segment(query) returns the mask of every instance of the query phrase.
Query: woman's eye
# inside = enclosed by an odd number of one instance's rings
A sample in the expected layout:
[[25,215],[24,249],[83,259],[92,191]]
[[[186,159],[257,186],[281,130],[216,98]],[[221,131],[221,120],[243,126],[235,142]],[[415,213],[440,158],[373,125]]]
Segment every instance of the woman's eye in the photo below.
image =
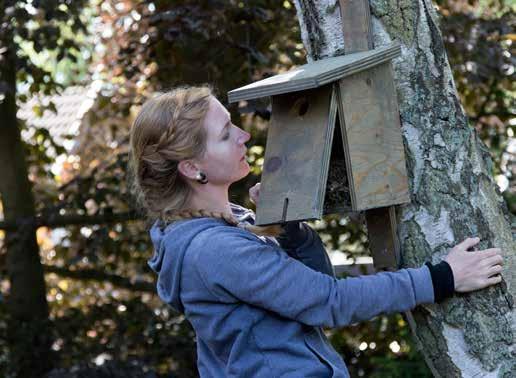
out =
[[228,134],[227,132],[223,138],[223,140],[227,140],[229,137],[229,131]]

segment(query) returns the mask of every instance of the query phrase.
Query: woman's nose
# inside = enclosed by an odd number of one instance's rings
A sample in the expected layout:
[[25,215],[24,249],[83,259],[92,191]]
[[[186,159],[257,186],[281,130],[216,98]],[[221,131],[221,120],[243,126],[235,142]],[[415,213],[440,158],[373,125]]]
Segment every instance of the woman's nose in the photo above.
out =
[[247,142],[250,138],[250,133],[247,132],[243,130],[241,130],[241,134],[238,139],[238,143],[241,144],[243,144]]

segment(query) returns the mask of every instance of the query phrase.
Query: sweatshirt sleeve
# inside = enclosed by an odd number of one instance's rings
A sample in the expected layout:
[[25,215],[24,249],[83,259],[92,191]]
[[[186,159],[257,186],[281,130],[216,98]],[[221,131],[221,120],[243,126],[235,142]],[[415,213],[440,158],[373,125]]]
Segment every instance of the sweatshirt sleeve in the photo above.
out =
[[406,311],[422,303],[433,303],[434,299],[431,277],[428,267],[402,269],[396,272],[383,272],[373,275],[339,279],[314,270],[286,254],[281,248],[262,243],[253,235],[243,230],[224,227],[217,229],[217,233],[205,233],[194,239],[189,248],[194,250],[192,261],[201,279],[208,290],[221,301],[227,302],[242,301],[276,313],[282,316],[313,326],[338,327],[373,318],[379,314]]
[[335,277],[335,271],[320,237],[317,232],[304,222],[296,221],[289,221],[284,226],[284,233],[276,238],[279,244],[285,251],[290,256],[300,261],[312,269],[326,274]]

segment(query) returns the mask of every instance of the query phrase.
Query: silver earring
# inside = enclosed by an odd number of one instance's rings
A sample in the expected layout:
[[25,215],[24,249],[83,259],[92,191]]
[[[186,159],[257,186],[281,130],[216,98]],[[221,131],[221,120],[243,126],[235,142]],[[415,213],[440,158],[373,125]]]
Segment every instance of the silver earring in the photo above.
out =
[[208,181],[205,174],[203,172],[199,172],[196,177],[196,179],[199,183],[203,184],[206,184]]

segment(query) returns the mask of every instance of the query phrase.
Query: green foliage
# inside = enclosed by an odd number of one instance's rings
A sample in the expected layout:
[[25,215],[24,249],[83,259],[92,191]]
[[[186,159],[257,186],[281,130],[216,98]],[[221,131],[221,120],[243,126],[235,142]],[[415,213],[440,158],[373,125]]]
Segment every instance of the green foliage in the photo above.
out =
[[507,151],[509,141],[516,133],[516,96],[515,47],[516,7],[513,3],[500,0],[458,5],[453,1],[438,1],[442,18],[440,26],[459,95],[472,126],[476,128],[480,137],[489,148],[494,163],[492,175],[507,177],[508,190],[503,193],[511,212],[516,213],[516,197],[513,173],[508,159],[514,159],[514,154]]
[[[18,83],[26,85],[29,93],[41,93],[50,94],[59,86],[49,69],[44,68],[34,62],[34,56],[30,53],[55,52],[58,61],[67,59],[73,62],[77,61],[77,55],[80,51],[80,46],[76,41],[77,35],[88,32],[80,16],[83,8],[87,2],[86,0],[70,1],[65,0],[31,1],[25,1],[3,1],[0,16],[0,46],[4,48],[0,50],[0,60],[7,59],[16,67]],[[0,92],[7,88],[0,88]]]
[[424,364],[420,354],[413,346],[410,331],[401,314],[377,317],[368,322],[328,331],[331,342],[336,349],[343,357],[347,364],[351,377],[431,377],[431,373]]
[[[194,331],[185,319],[154,301],[145,304],[141,297],[135,297],[129,300],[118,300],[107,294],[108,299],[107,303],[91,306],[85,310],[71,307],[67,309],[54,321],[56,341],[53,347],[61,352],[61,366],[68,367],[80,361],[95,361],[99,363],[101,359],[120,361],[136,359],[154,367],[155,372],[167,373],[174,364],[176,373],[180,376],[189,377],[196,368],[195,359]],[[150,294],[145,297],[150,299]]]

